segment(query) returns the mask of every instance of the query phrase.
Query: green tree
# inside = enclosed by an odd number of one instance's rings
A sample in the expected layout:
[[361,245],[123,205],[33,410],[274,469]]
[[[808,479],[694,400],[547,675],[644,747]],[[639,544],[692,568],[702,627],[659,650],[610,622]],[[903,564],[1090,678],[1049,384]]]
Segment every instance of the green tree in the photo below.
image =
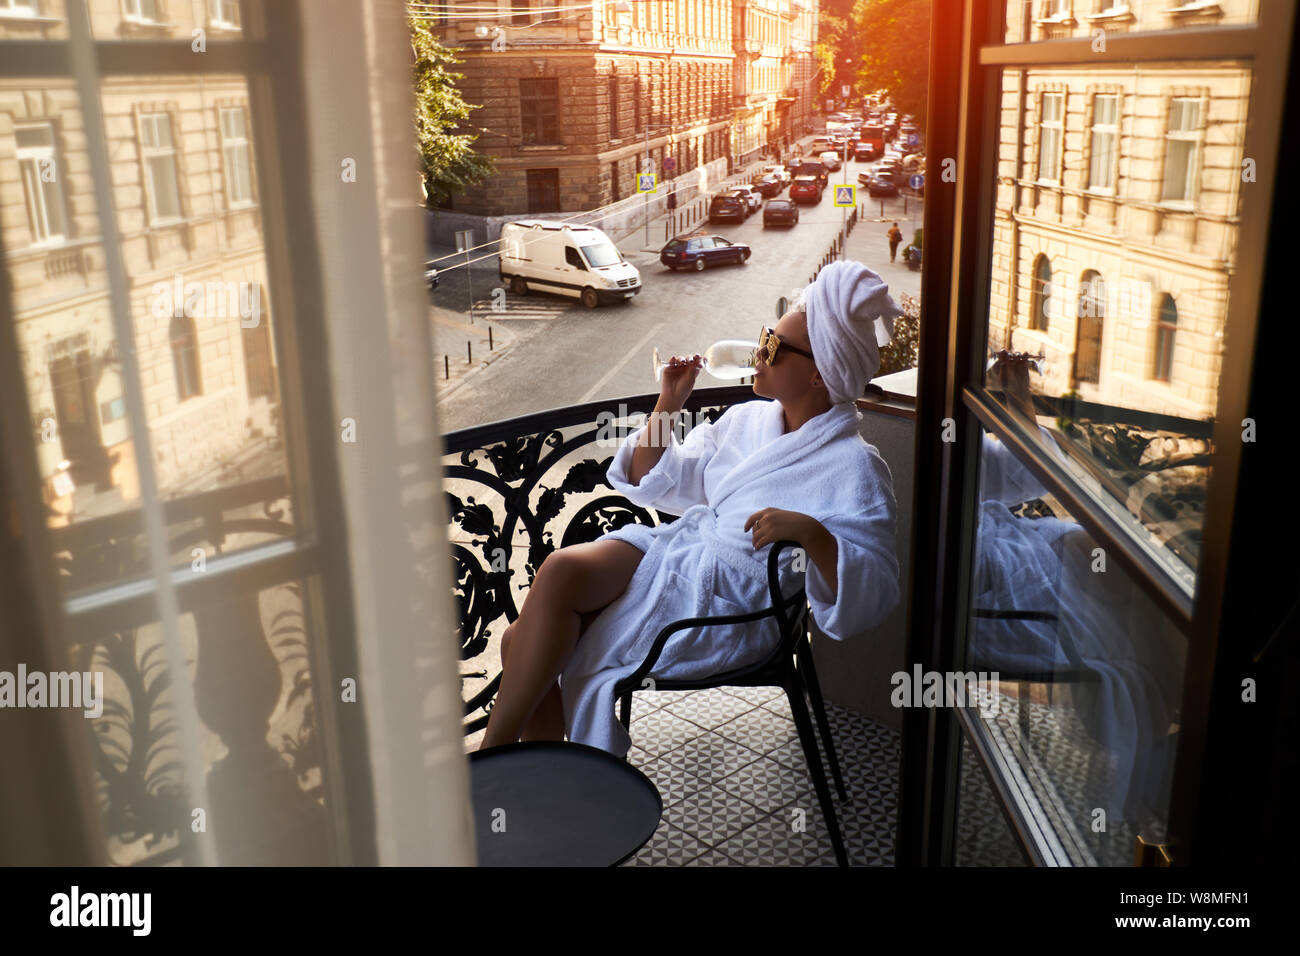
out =
[[853,11],[854,35],[868,39],[853,51],[859,59],[858,76],[863,89],[887,89],[891,101],[901,114],[912,113],[923,128],[927,107],[931,0],[858,0]]
[[472,111],[481,107],[465,102],[454,83],[464,77],[450,68],[461,62],[455,58],[455,49],[442,46],[425,24],[411,20],[410,27],[414,57],[413,82],[416,103],[415,126],[423,179],[430,206],[435,206],[481,181],[497,170],[491,158],[475,152],[472,146],[481,130],[475,131],[468,122]]
[[817,95],[820,96],[825,93],[835,80],[835,67],[836,61],[833,49],[826,44],[818,42],[813,50],[816,58],[816,64],[820,72],[817,74],[818,84]]

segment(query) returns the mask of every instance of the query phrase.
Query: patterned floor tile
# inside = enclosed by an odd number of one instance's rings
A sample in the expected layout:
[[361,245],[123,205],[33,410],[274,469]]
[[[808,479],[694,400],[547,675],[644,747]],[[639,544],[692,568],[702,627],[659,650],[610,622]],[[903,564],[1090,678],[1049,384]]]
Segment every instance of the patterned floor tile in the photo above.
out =
[[809,827],[801,832],[794,827],[797,818],[802,826],[805,820],[791,816],[769,815],[718,845],[716,849],[741,865],[781,867],[788,866],[805,866],[819,863],[825,856],[834,861],[833,849],[824,828]]
[[760,707],[750,711],[716,727],[715,732],[761,753],[766,753],[798,737],[793,721],[787,718],[782,718]]
[[705,729],[711,729],[718,725],[729,721],[755,708],[755,704],[717,689],[699,693],[692,696],[683,698],[667,705],[664,709],[696,724]]
[[755,807],[714,785],[702,788],[666,806],[663,812],[664,820],[674,826],[685,831],[710,846],[715,846],[756,822],[763,815]]
[[664,821],[662,821],[654,836],[638,853],[620,865],[637,867],[644,866],[681,866],[698,857],[710,849],[696,838]]
[[700,784],[707,785],[713,784],[759,758],[761,754],[733,740],[711,733],[706,733],[689,741],[664,755],[663,760],[694,775]]
[[670,763],[664,758],[653,758],[635,766],[647,776],[657,789],[666,804],[671,799],[687,798],[701,787],[701,781],[686,770]]
[[710,850],[684,865],[688,866],[717,867],[737,867],[742,865],[716,850]]
[[729,793],[745,800],[765,812],[775,812],[800,799],[815,801],[812,784],[806,774],[801,774],[772,759],[761,757],[720,780],[717,785]]
[[661,755],[675,749],[688,741],[706,732],[702,728],[665,710],[660,709],[646,715],[631,724],[630,733],[633,743],[652,755]]
[[779,687],[728,687],[719,688],[729,694],[751,702],[756,705],[764,703],[776,697],[785,697],[785,691]]

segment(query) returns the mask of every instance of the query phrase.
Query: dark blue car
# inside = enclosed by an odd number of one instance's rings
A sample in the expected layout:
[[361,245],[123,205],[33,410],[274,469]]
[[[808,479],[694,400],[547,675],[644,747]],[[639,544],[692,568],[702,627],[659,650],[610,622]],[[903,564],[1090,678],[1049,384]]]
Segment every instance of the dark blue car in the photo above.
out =
[[674,239],[665,245],[660,253],[660,261],[672,270],[680,268],[692,268],[700,272],[707,266],[725,263],[744,263],[751,255],[751,247],[742,243],[735,243],[723,237],[714,235],[698,235]]

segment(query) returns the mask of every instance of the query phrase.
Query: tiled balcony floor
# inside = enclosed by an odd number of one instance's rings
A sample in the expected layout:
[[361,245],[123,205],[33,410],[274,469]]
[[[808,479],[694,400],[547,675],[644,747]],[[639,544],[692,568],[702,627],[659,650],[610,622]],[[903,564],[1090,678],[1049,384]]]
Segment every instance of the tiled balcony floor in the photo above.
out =
[[[653,781],[663,797],[664,813],[654,837],[624,866],[788,866],[836,866],[833,849],[785,694],[779,688],[734,688],[634,694],[629,760]],[[900,734],[881,723],[827,701],[827,712],[849,799],[835,805],[851,865],[893,865],[897,812],[897,788]],[[834,786],[824,752],[822,757],[833,796]]]

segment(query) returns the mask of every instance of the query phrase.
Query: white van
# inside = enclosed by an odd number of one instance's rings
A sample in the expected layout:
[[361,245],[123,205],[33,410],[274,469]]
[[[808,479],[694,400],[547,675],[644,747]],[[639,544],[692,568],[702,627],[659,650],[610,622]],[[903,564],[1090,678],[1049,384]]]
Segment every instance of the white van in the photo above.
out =
[[586,307],[593,308],[602,303],[627,302],[641,290],[641,278],[637,269],[625,259],[615,245],[603,231],[591,226],[566,224],[547,220],[522,220],[503,224],[500,235],[499,275],[516,295],[524,295],[533,290],[579,298]]

